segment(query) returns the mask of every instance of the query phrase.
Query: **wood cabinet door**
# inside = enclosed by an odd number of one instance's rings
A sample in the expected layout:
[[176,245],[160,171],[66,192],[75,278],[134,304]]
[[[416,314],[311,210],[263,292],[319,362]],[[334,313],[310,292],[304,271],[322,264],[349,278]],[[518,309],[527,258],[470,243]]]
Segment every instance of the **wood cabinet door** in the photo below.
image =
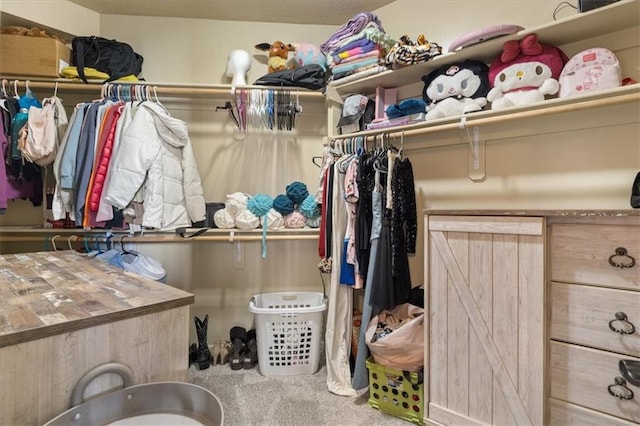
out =
[[428,403],[427,419],[446,424],[540,425],[544,423],[544,362],[545,354],[544,331],[544,217],[443,216],[429,215],[427,219],[426,261],[429,279],[426,304],[430,313],[427,327],[426,350],[429,386],[424,395]]

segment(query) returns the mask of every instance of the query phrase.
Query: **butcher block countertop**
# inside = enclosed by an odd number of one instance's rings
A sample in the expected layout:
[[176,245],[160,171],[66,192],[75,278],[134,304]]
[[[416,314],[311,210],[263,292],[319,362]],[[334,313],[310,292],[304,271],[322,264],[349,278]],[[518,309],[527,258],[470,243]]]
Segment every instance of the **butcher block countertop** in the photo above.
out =
[[104,262],[73,251],[69,250],[0,255],[0,347],[7,346],[81,329],[192,304],[195,296],[184,291],[117,268]]

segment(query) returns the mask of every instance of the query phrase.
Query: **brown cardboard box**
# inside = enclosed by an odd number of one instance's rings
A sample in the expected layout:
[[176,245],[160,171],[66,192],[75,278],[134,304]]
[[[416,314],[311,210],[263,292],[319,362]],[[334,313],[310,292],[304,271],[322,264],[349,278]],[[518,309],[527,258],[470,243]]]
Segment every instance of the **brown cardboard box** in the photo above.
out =
[[36,37],[17,35],[0,34],[0,74],[7,75],[26,76],[59,77],[59,69],[70,64],[71,50],[66,45],[52,38]]

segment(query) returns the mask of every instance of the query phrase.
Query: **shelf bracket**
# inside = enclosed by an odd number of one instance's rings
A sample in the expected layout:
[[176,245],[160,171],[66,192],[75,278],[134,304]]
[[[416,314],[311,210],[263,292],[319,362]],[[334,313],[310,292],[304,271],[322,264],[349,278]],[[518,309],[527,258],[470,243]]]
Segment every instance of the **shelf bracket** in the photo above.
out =
[[471,135],[467,126],[466,125],[466,118],[464,115],[459,123],[459,127],[466,130],[468,141],[468,178],[474,182],[482,182],[486,179],[485,162],[485,154],[486,148],[484,140],[480,138],[480,129],[476,126],[473,127],[473,134]]

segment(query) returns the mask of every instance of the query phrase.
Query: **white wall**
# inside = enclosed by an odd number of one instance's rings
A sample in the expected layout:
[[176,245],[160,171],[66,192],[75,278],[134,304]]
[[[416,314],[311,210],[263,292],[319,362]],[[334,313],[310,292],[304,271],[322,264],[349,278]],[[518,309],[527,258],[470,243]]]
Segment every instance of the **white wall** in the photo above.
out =
[[102,15],[101,20],[102,36],[129,42],[144,58],[143,75],[148,81],[163,82],[205,84],[231,83],[225,75],[228,53],[236,48],[248,51],[252,56],[252,64],[247,76],[247,83],[251,83],[261,76],[267,73],[266,52],[255,49],[256,44],[280,40],[286,43],[309,43],[320,44],[328,38],[334,30],[332,26],[283,24],[256,22],[230,22],[215,20],[175,18],[135,17],[116,15]]
[[100,33],[100,14],[65,0],[2,0],[0,3],[0,11],[10,14],[42,26],[48,27],[72,35],[91,35]]
[[[438,43],[443,49],[443,53],[447,52],[449,46],[454,39],[467,33],[493,25],[508,24],[518,25],[527,28],[553,21],[553,12],[560,2],[553,0],[520,0],[516,1],[494,0],[477,1],[473,0],[397,0],[375,11],[378,16],[386,32],[397,38],[405,34],[415,41],[419,34],[424,34],[427,40]],[[563,7],[557,14],[558,18],[569,16],[576,11],[569,7]],[[568,2],[577,5],[577,0]]]

